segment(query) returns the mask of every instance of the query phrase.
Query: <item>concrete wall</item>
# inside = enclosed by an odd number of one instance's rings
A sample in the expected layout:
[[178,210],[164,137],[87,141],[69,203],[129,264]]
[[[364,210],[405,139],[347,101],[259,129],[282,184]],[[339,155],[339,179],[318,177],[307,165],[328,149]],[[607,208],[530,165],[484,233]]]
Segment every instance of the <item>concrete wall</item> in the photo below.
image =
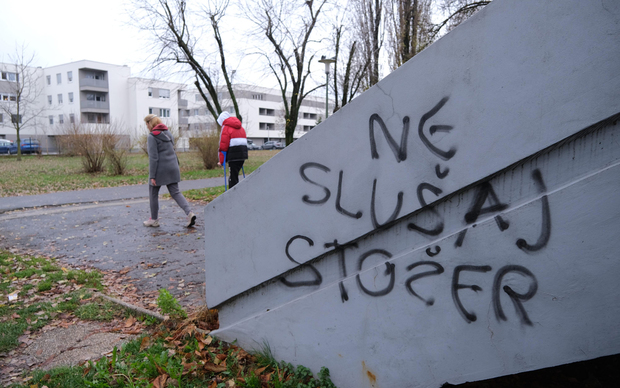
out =
[[[312,367],[330,366],[336,385],[344,387],[430,386],[476,380],[620,352],[618,286],[616,282],[620,199],[616,189],[620,173],[616,119],[620,109],[620,2],[550,1],[496,1],[290,146],[242,182],[206,207],[206,294],[208,306],[220,308],[221,328],[216,335],[251,348],[267,341],[278,358]],[[254,203],[274,204],[256,208]]]

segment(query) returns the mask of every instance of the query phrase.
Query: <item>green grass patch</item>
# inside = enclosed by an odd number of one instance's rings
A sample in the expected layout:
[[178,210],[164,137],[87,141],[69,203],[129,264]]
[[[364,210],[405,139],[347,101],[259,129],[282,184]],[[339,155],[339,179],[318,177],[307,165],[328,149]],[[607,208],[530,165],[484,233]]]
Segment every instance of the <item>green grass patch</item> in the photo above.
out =
[[228,387],[232,381],[236,387],[259,388],[267,387],[280,388],[336,388],[330,379],[328,369],[322,367],[315,378],[309,369],[303,366],[294,366],[288,363],[279,363],[274,360],[267,363],[233,345],[222,342],[209,336],[187,334],[174,341],[169,340],[175,333],[162,325],[156,335],[144,335],[113,350],[111,355],[81,366],[56,368],[48,371],[34,371],[32,378],[24,388],[33,386],[62,387],[148,387],[153,386],[155,380],[167,375],[167,386],[188,387]]
[[[162,288],[157,305],[166,313],[177,318],[158,325],[143,335],[114,349],[111,354],[79,366],[55,368],[51,370],[32,371],[26,385],[14,385],[15,388],[43,387],[152,387],[157,379],[167,379],[167,386],[186,387],[223,387],[231,386],[255,388],[271,387],[286,388],[335,388],[329,377],[329,371],[324,367],[315,376],[308,368],[275,361],[267,343],[262,352],[252,355],[235,345],[223,342],[209,335],[195,330],[197,321],[204,314],[205,310],[196,311],[188,316],[171,294]],[[128,313],[120,307],[103,299],[92,299],[91,292],[81,289],[63,295],[60,302],[49,302],[27,305],[22,302],[0,306],[0,317],[12,316],[10,320],[0,323],[0,352],[10,351],[19,345],[19,337],[27,330],[33,331],[43,326],[60,313],[71,312],[83,319],[109,320]],[[23,263],[19,258],[15,257],[13,263]]]
[[104,289],[101,283],[102,277],[101,273],[96,271],[92,271],[88,272],[83,270],[72,270],[67,272],[66,276],[67,280],[74,280],[78,284],[83,285],[90,288],[95,288],[99,290]]
[[87,320],[110,321],[115,317],[121,316],[125,313],[125,309],[116,304],[105,300],[97,300],[97,301],[79,306],[74,310],[74,315],[81,319]]
[[[56,260],[48,258],[16,255],[5,251],[0,251],[0,353],[12,350],[18,345],[18,339],[25,330],[36,330],[43,326],[60,313],[72,313],[81,309],[78,314],[84,319],[101,320],[110,320],[110,314],[121,315],[117,307],[106,304],[96,307],[87,305],[82,305],[81,300],[91,298],[91,292],[80,288],[88,288],[103,289],[101,273],[96,271],[68,270],[56,265]],[[47,291],[55,291],[48,295]]]
[[[213,187],[198,189],[194,189],[188,190],[183,192],[183,194],[187,199],[206,202],[210,202],[216,198],[220,195],[224,193],[224,186],[217,187]],[[165,195],[169,197],[169,194],[165,194]]]
[[[120,176],[115,176],[108,173],[91,174],[83,172],[83,167],[80,157],[72,157],[51,155],[41,156],[22,156],[22,160],[18,162],[15,156],[4,156],[0,158],[0,168],[3,172],[0,176],[0,197],[41,194],[55,192],[97,188],[98,187],[113,187],[138,184],[146,184],[148,180],[148,157],[142,153],[133,153],[128,155],[127,174]],[[216,168],[212,170],[205,170],[197,152],[178,152],[182,180],[188,180],[219,177],[224,177],[223,168]],[[246,175],[252,172],[280,151],[249,151],[249,158],[244,165]]]

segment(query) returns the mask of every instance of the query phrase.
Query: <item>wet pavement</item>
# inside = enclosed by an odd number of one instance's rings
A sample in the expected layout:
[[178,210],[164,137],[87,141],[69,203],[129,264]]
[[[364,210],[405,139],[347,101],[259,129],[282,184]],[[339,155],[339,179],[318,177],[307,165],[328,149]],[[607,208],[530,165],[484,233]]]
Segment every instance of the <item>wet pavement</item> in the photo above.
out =
[[[205,259],[203,206],[191,203],[192,209],[198,216],[195,228],[185,228],[186,216],[172,199],[160,199],[160,228],[145,228],[141,222],[149,218],[148,185],[130,186],[66,192],[22,197],[10,197],[0,198],[0,248],[33,250],[58,258],[74,266],[89,266],[103,270],[125,270],[140,292],[146,293],[166,288],[185,306],[204,305]],[[180,187],[182,191],[194,188],[222,186],[224,178],[213,178],[181,182]],[[161,194],[168,192],[162,188]]]

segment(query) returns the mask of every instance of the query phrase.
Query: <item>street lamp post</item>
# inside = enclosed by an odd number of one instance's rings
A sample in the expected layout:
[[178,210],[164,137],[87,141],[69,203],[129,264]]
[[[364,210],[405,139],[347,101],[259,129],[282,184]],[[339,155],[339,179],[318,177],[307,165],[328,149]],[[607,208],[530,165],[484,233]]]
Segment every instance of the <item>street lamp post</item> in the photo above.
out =
[[336,62],[335,58],[327,58],[323,55],[319,61],[320,63],[324,63],[325,67],[326,81],[326,114],[325,116],[327,119],[328,115],[328,98],[329,84],[330,64],[331,64]]

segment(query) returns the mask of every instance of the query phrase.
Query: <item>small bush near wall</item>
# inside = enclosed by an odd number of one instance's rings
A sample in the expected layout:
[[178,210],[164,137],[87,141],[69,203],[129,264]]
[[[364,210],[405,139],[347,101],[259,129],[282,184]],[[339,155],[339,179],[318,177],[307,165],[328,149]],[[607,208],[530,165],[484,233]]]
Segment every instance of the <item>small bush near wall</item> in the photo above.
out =
[[217,167],[218,159],[219,137],[219,132],[212,130],[208,131],[204,131],[198,136],[190,138],[190,147],[198,149],[198,154],[202,161],[204,167],[209,170]]

